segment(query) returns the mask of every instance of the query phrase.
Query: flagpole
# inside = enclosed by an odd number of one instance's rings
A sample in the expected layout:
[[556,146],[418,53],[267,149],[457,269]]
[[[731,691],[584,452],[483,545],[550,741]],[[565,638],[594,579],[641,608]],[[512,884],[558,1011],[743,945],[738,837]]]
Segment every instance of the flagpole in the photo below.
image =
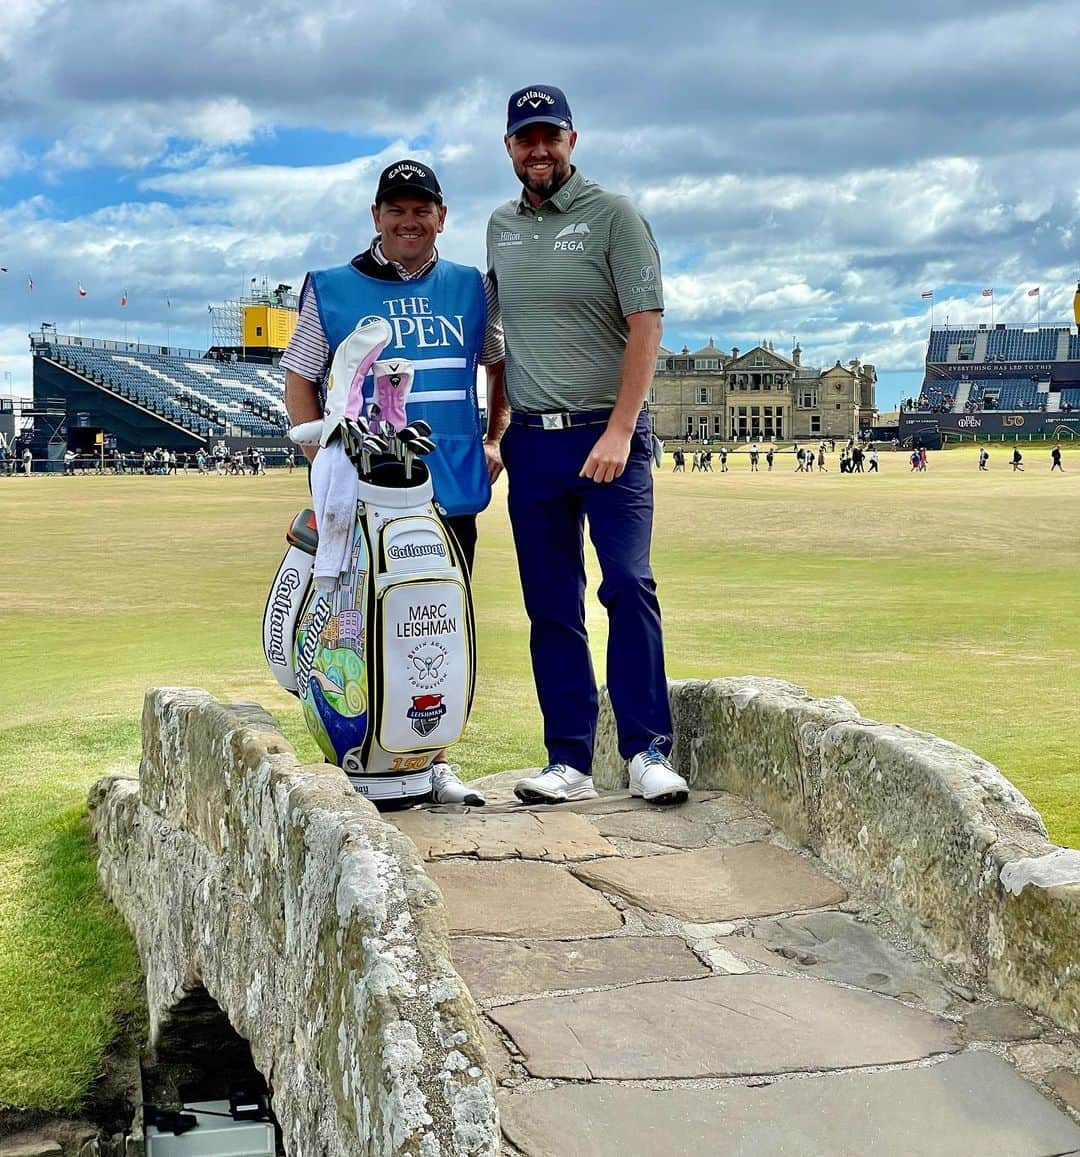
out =
[[991,326],[993,329],[995,322],[995,307],[994,292],[992,287],[990,296],[991,300]]

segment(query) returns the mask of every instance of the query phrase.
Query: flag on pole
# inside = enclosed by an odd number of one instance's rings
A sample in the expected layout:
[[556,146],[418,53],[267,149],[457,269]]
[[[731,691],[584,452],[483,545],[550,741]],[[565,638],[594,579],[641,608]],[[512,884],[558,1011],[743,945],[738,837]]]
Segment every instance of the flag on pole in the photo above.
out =
[[128,303],[128,299],[127,294],[125,289],[122,293],[120,300],[121,307],[126,307]]
[[993,288],[984,288],[982,291],[982,297],[992,297],[994,293]]
[[0,272],[6,273],[8,271],[6,267],[0,267]]
[[87,292],[83,286],[78,282],[77,287],[78,296],[83,297],[87,296]]
[[925,300],[932,299],[934,295],[934,291],[929,291],[921,293],[921,298]]
[[207,311],[212,314],[214,312],[214,308],[212,304],[208,304]]
[[28,292],[32,292],[34,288],[34,284],[31,276],[28,274],[27,281],[27,288]]
[[166,299],[166,305],[167,309],[171,309],[171,300],[168,296]]
[[1036,287],[1028,291],[1027,296],[1032,297],[1040,295],[1040,287]]

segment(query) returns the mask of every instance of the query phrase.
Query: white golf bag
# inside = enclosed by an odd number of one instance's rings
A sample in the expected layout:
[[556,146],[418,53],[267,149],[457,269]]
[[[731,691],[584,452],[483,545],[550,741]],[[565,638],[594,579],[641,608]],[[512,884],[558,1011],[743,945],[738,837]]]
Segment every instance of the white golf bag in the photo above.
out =
[[[458,544],[436,510],[429,472],[420,455],[433,449],[428,430],[404,426],[404,401],[413,374],[409,362],[375,363],[390,334],[388,324],[359,326],[338,351],[331,374],[350,386],[350,397],[327,407],[327,418],[291,432],[297,441],[323,441],[325,461],[339,464],[338,491],[349,488],[348,527],[329,574],[315,580],[319,537],[315,511],[300,512],[287,533],[289,547],[272,584],[264,613],[262,646],[278,683],[301,699],[306,724],[326,757],[344,769],[357,791],[374,799],[391,800],[426,796],[430,790],[432,756],[461,737],[471,708],[475,682],[475,635],[468,572]],[[387,417],[363,419],[353,396],[374,366],[378,404],[371,409]]]

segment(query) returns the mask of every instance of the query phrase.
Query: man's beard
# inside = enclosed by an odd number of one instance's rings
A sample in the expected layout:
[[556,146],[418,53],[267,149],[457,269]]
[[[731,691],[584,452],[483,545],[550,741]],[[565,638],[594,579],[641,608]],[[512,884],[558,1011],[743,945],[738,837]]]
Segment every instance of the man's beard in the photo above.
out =
[[518,175],[523,185],[528,191],[541,198],[548,198],[562,186],[569,178],[571,174],[571,166],[567,164],[562,166],[553,166],[551,174],[546,181],[540,182],[529,179],[526,174],[526,170],[523,165]]

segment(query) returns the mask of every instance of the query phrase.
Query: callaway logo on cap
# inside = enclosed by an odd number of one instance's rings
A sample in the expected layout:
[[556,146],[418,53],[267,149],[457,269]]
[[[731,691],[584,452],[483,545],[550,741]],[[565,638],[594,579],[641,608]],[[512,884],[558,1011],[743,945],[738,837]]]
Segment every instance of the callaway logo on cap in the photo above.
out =
[[427,198],[442,205],[442,194],[440,185],[434,171],[422,163],[411,159],[404,159],[389,166],[380,174],[375,200],[376,205],[389,197],[397,195]]
[[550,124],[569,131],[573,128],[571,111],[564,93],[557,87],[545,85],[534,85],[519,90],[512,94],[508,102],[507,125],[507,135],[509,136],[534,123]]

